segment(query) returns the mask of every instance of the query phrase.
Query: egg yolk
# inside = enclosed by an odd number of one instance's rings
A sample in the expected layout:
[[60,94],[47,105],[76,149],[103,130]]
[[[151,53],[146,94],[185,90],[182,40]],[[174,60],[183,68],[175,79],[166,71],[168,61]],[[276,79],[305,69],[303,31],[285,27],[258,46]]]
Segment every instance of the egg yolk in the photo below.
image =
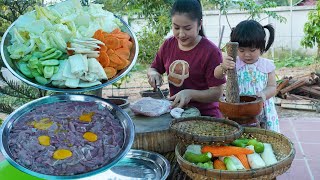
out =
[[44,118],[39,121],[33,121],[32,124],[34,127],[35,128],[41,130],[46,130],[50,128],[52,126],[53,122],[54,121],[52,121],[48,118]]
[[91,122],[92,121],[92,117],[94,114],[94,112],[91,112],[87,113],[83,113],[79,118],[80,121],[87,122]]
[[44,146],[49,146],[50,144],[50,137],[45,135],[40,136],[38,138],[39,144],[40,144]]
[[55,151],[53,155],[53,158],[58,160],[62,160],[68,158],[72,156],[72,152],[70,150],[64,149],[59,149]]
[[91,142],[93,142],[97,141],[98,137],[95,133],[89,132],[87,132],[83,134],[83,138]]

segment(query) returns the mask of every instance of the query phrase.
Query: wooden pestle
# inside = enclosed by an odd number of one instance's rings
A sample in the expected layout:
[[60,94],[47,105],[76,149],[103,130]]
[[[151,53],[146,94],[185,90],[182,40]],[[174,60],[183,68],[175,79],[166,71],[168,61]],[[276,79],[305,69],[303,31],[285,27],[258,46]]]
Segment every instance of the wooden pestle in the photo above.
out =
[[[226,102],[231,103],[240,103],[239,87],[238,84],[237,73],[236,68],[235,68],[231,70],[227,70],[227,74],[226,93]],[[228,56],[231,56],[232,57],[234,62],[236,62],[238,46],[238,42],[229,42],[226,44],[227,52]]]

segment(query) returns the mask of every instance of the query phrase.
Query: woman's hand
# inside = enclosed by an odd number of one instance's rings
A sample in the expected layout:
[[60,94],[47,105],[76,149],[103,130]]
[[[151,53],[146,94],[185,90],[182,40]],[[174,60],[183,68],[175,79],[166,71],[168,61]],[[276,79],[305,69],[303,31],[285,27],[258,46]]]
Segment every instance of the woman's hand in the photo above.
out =
[[148,77],[148,81],[151,86],[151,87],[156,88],[158,87],[156,86],[161,86],[163,82],[163,80],[161,74],[157,72],[157,70],[153,68],[149,68],[147,75]]
[[172,107],[176,107],[181,108],[188,104],[189,104],[189,103],[192,98],[192,91],[190,90],[183,90],[173,96],[169,97],[168,100],[173,100],[173,103],[171,105]]

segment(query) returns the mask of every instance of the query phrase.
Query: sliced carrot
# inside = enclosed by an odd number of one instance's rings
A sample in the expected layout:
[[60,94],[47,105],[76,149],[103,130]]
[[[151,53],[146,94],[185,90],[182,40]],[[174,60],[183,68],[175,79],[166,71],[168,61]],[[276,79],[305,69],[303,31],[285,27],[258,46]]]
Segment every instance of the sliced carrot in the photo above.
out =
[[245,168],[246,169],[250,169],[250,166],[248,161],[247,156],[246,154],[239,154],[235,155],[240,161]]
[[120,33],[121,32],[120,28],[118,28],[114,29],[111,33],[112,34]]
[[115,54],[116,54],[120,57],[124,59],[129,59],[130,54],[130,50],[126,48],[119,48],[115,50]]
[[130,41],[125,39],[121,39],[120,42],[122,48],[128,48],[130,50],[132,47],[133,43]]
[[94,34],[93,38],[97,39],[98,40],[103,41],[104,40],[103,31],[104,30],[101,29],[97,30]]
[[115,68],[111,67],[105,67],[104,70],[108,79],[110,79],[116,75],[117,74],[117,70]]
[[108,49],[107,46],[103,45],[99,45],[100,47],[99,51],[103,51],[107,52]]
[[102,66],[103,67],[105,67],[109,66],[110,62],[110,59],[107,53],[105,52],[107,51],[100,51],[100,55],[97,59]]
[[245,148],[238,147],[232,146],[204,146],[201,151],[202,151],[202,153],[210,152],[212,155],[216,157],[221,156],[228,156],[240,154],[252,154],[254,153],[253,150],[252,150]]
[[118,70],[121,70],[127,67],[131,62],[125,59],[123,59],[120,57],[119,57],[122,62],[122,64],[121,65],[117,65],[115,68]]
[[114,53],[112,54],[108,54],[110,61],[118,65],[122,65],[125,63]]
[[215,159],[213,163],[214,169],[225,170],[227,169],[225,163],[222,161],[218,159],[216,159],[216,161]]
[[119,39],[114,37],[107,37],[109,38],[105,38],[103,42],[104,42],[108,49],[115,49],[113,50],[120,48],[121,46]]

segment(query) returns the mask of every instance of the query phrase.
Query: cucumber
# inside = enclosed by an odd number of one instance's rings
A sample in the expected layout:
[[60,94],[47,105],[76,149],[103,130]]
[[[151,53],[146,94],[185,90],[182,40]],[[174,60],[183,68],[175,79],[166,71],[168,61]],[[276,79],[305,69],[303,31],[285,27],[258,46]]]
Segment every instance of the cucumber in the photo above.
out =
[[191,152],[187,152],[184,154],[184,158],[188,161],[194,163],[202,163],[210,161],[212,157],[212,154],[209,152],[201,154],[196,154]]

